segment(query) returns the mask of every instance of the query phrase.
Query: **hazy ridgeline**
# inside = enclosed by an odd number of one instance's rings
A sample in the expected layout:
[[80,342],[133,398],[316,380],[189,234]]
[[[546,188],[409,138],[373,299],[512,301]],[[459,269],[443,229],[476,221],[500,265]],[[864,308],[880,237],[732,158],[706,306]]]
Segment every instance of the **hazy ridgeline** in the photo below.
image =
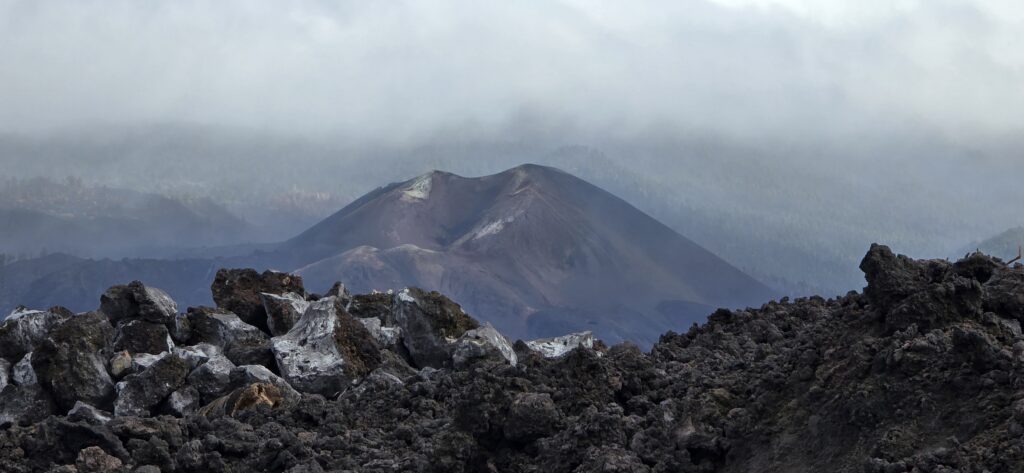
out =
[[[881,241],[917,257],[945,257],[1021,223],[1016,207],[1024,200],[1024,187],[1016,183],[1022,164],[1015,159],[1012,144],[989,140],[983,147],[945,141],[936,135],[881,136],[762,141],[712,135],[672,136],[661,134],[622,140],[580,134],[524,131],[522,127],[508,130],[503,141],[455,134],[418,145],[359,144],[339,138],[302,138],[232,129],[180,126],[92,129],[52,135],[3,135],[0,151],[11,178],[50,177],[47,181],[7,180],[0,208],[49,210],[32,199],[12,199],[10,189],[74,187],[109,187],[104,192],[88,191],[86,196],[102,195],[88,212],[73,208],[95,228],[97,215],[146,222],[189,221],[195,229],[176,223],[157,232],[161,237],[149,247],[111,244],[98,229],[65,236],[77,244],[65,249],[43,237],[35,248],[23,241],[0,241],[0,252],[27,254],[61,250],[86,256],[168,256],[192,254],[179,249],[277,241],[289,238],[371,189],[437,168],[468,176],[491,174],[528,161],[563,168],[623,198],[766,283],[793,294],[837,294],[863,286],[857,262],[870,242]],[[179,216],[152,204],[153,200],[182,211]],[[68,210],[71,197],[59,209]]]

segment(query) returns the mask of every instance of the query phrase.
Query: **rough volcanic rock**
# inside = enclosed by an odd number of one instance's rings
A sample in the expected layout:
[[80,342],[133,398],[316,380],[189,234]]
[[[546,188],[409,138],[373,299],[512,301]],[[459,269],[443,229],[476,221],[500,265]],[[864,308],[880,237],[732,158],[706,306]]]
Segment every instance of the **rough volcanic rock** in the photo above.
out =
[[395,295],[394,308],[395,323],[403,330],[403,343],[415,364],[420,367],[443,367],[451,364],[456,340],[470,330],[479,328],[479,323],[464,312],[459,305],[437,292],[428,292],[415,288],[407,288]]
[[245,322],[270,334],[267,322],[267,314],[260,296],[261,293],[279,294],[294,293],[304,296],[306,294],[301,277],[273,271],[265,271],[261,274],[251,269],[221,269],[217,273],[211,287],[213,299],[217,306],[236,314]]
[[81,401],[77,401],[72,408],[67,414],[67,420],[74,422],[83,422],[96,425],[107,423],[113,419],[113,414],[102,410]]
[[28,386],[38,384],[38,377],[32,365],[33,353],[29,352],[17,363],[13,366],[11,380],[14,385],[21,386]]
[[324,295],[326,297],[335,297],[343,304],[347,303],[352,299],[352,295],[344,283],[340,281],[336,281],[332,286]]
[[20,360],[28,353],[34,350],[44,340],[51,329],[68,317],[62,314],[48,311],[30,310],[23,307],[19,307],[0,323],[0,357],[12,362],[16,362]]
[[109,455],[101,448],[97,446],[85,447],[80,451],[75,463],[78,473],[118,473],[122,471],[123,465],[122,461],[116,457]]
[[265,293],[261,293],[260,296],[265,310],[267,314],[267,325],[271,335],[277,336],[286,334],[294,325],[309,306],[309,302],[302,296],[296,293],[286,293],[281,295]]
[[264,332],[253,326],[244,322],[236,315],[225,310],[205,307],[189,308],[187,316],[192,329],[192,334],[188,342],[191,346],[205,343],[221,348],[225,356],[237,365],[250,364],[260,364],[266,366],[275,366],[269,338]]
[[453,364],[457,367],[462,367],[476,360],[484,358],[492,358],[504,361],[514,366],[518,363],[517,356],[509,341],[493,327],[488,322],[478,328],[467,331],[455,342],[455,347],[453,351]]
[[137,320],[124,320],[118,323],[113,343],[113,349],[119,351],[126,351],[132,354],[139,353],[156,354],[173,351],[174,345],[166,325]]
[[69,318],[53,329],[46,340],[32,356],[32,366],[42,386],[51,392],[59,407],[64,410],[70,409],[79,401],[103,408],[109,407],[114,395],[114,385],[106,366],[113,330],[106,316],[96,311]]
[[[321,471],[702,472],[778,471],[793,472],[1024,472],[1024,394],[1024,331],[1014,305],[1024,267],[1009,267],[992,258],[975,255],[956,263],[903,259],[876,247],[869,256],[868,295],[855,293],[829,300],[818,297],[768,302],[756,309],[715,311],[705,324],[683,333],[665,333],[649,353],[630,344],[569,350],[550,358],[518,342],[519,362],[513,366],[495,352],[457,366],[412,370],[396,352],[378,351],[382,363],[332,399],[316,394],[300,394],[263,366],[239,366],[230,371],[230,393],[201,408],[205,416],[116,417],[105,424],[50,415],[46,393],[37,385],[5,387],[0,394],[0,472],[67,471],[83,449],[96,446],[121,461],[128,472],[150,466],[167,471]],[[321,305],[320,323],[337,325],[342,313],[328,300]],[[183,415],[191,409],[172,410],[169,396],[148,410]],[[167,392],[184,399],[192,388],[182,373],[182,385]],[[475,326],[454,337],[451,346],[478,334]],[[126,381],[157,371],[171,354]],[[181,374],[189,365],[178,359]]]
[[368,318],[376,318],[380,320],[384,326],[395,326],[397,322],[394,316],[395,295],[382,292],[376,292],[368,294],[358,294],[350,297],[348,301],[338,300],[345,304],[345,310],[354,316],[361,319]]
[[10,383],[11,371],[12,366],[10,362],[5,359],[0,358],[0,391]]
[[375,317],[363,318],[357,319],[370,333],[380,346],[387,348],[396,348],[401,342],[402,332],[400,327],[392,327],[382,326],[381,320]]
[[117,384],[117,398],[114,404],[115,415],[149,416],[152,410],[173,392],[183,385],[188,374],[188,365],[186,361],[175,355],[169,355],[162,358],[143,371],[129,376]]
[[166,325],[173,328],[177,314],[177,305],[165,292],[159,289],[145,286],[141,281],[134,281],[126,285],[112,286],[101,297],[100,311],[107,315],[114,324],[125,319],[138,319],[148,322]]
[[594,339],[592,332],[586,331],[557,337],[538,339],[525,342],[529,349],[537,352],[548,358],[554,358],[562,356],[579,347],[590,349],[594,348]]
[[554,434],[558,430],[561,414],[549,393],[520,393],[515,396],[510,405],[508,417],[503,427],[503,431],[506,438],[519,442],[528,441]]
[[207,343],[200,343],[193,346],[183,346],[175,347],[173,353],[186,360],[190,368],[193,369],[204,363],[213,357],[218,356],[222,354],[222,349],[214,345]]
[[991,276],[991,268],[983,268],[969,259],[953,264],[943,260],[916,261],[902,255],[896,255],[887,247],[874,244],[860,265],[868,282],[864,294],[883,316],[890,331],[905,330],[913,325],[922,330],[927,330],[968,314],[978,316],[983,312],[984,284]]
[[328,297],[312,303],[289,333],[272,339],[272,346],[282,377],[300,392],[317,393],[329,396],[341,391],[350,382],[368,373],[380,364],[379,348],[372,336],[361,323],[345,312],[338,312],[334,297]]
[[130,373],[138,373],[147,369],[157,362],[169,355],[169,353],[165,352],[158,354],[137,354],[131,358],[131,366]]
[[0,429],[6,424],[26,424],[40,421],[57,411],[51,397],[37,384],[21,385],[10,385],[0,390]]
[[201,402],[207,403],[225,394],[231,386],[231,374],[236,367],[226,356],[215,356],[191,372],[188,376],[187,381],[190,386],[197,390],[200,395]]
[[171,393],[165,403],[165,410],[172,415],[179,417],[184,417],[196,413],[202,406],[200,393],[194,386],[186,386]]

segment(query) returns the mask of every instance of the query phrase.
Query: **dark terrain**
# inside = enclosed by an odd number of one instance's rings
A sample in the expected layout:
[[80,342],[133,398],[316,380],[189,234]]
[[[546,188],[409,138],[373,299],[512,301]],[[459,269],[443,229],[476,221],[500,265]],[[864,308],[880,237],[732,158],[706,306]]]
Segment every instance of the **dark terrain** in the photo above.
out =
[[[466,315],[443,295],[415,290],[350,297],[340,285],[324,296],[303,293],[300,279],[286,274],[221,271],[212,289],[221,309],[195,308],[178,315],[162,292],[137,284],[112,288],[104,294],[99,311],[75,316],[60,309],[14,317],[0,326],[11,382],[0,393],[0,414],[7,421],[0,435],[0,471],[291,471],[714,472],[770,471],[933,472],[1011,472],[1024,470],[1024,401],[1020,389],[1024,367],[1024,268],[977,253],[959,261],[913,260],[874,245],[860,264],[868,284],[864,291],[829,300],[817,297],[766,303],[758,309],[720,310],[685,333],[665,333],[649,353],[625,343],[608,348],[581,335],[566,354],[537,343],[509,342]],[[268,334],[241,321],[267,325]],[[157,360],[144,354],[170,349]]]

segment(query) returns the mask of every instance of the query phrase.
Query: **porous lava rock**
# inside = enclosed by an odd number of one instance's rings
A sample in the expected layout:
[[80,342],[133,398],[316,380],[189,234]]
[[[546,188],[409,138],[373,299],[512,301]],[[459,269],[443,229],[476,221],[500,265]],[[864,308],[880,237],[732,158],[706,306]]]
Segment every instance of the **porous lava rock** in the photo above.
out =
[[227,310],[237,315],[246,323],[262,330],[269,334],[269,328],[267,322],[267,314],[261,297],[262,293],[278,294],[295,293],[305,297],[306,292],[303,286],[301,277],[285,273],[270,271],[258,272],[252,269],[222,269],[217,272],[211,287],[213,299],[217,307]]

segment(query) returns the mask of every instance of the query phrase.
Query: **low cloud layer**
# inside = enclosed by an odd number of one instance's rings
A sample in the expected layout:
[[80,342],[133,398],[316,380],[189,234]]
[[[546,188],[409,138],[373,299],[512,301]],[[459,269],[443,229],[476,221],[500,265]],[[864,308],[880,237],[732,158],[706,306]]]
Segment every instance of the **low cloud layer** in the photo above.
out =
[[692,0],[639,2],[543,1],[505,2],[352,2],[186,1],[176,2],[0,0],[0,131],[37,133],[90,126],[180,122],[309,135],[341,135],[370,141],[418,140],[455,130],[486,135],[538,120],[570,130],[627,137],[641,133],[691,131],[790,138],[924,130],[966,140],[1018,133],[1024,120],[1024,53],[1019,33],[1024,25],[1024,8],[1011,1],[930,1]]

